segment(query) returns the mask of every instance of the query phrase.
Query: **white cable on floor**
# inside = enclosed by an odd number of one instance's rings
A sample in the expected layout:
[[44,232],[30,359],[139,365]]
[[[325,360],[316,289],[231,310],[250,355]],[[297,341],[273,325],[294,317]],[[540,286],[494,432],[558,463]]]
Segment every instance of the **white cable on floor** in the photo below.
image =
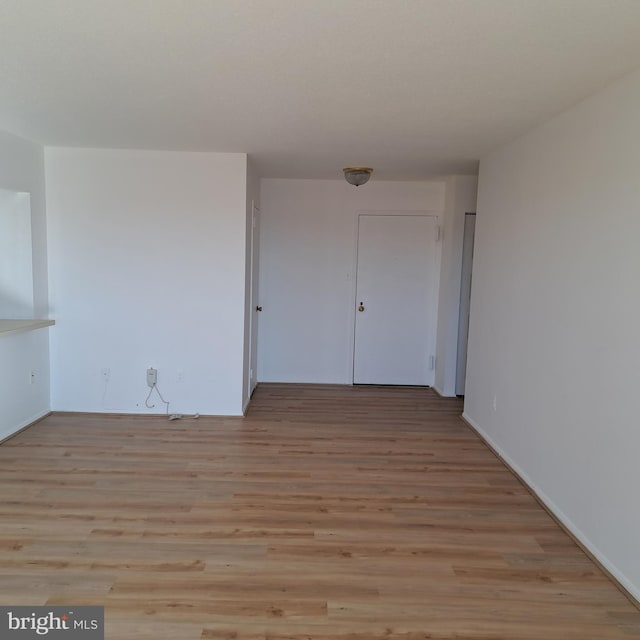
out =
[[169,420],[174,421],[172,420],[189,419],[197,419],[200,417],[199,413],[196,413],[192,415],[174,414],[173,414],[169,416]]

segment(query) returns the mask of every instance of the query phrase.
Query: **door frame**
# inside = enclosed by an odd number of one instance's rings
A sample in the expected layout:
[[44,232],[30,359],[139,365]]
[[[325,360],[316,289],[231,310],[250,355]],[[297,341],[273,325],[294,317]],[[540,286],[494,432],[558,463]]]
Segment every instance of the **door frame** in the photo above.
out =
[[473,259],[475,239],[476,212],[466,212],[464,221],[460,289],[458,316],[459,316],[458,327],[456,362],[455,395],[464,396],[465,388],[469,322],[470,300],[472,284]]
[[[353,255],[351,276],[350,307],[348,311],[348,319],[350,352],[347,357],[347,369],[350,373],[350,384],[354,386],[356,336],[357,278],[358,256],[359,224],[359,216],[423,216],[435,218],[438,229],[438,239],[436,243],[436,267],[433,276],[435,280],[434,289],[435,302],[433,311],[435,331],[432,348],[434,359],[436,354],[438,325],[437,327],[440,285],[440,277],[442,254],[442,212],[434,210],[355,210],[353,216]],[[434,363],[434,376],[435,374],[435,361]]]
[[[249,314],[248,349],[249,353],[247,371],[246,369],[247,397],[245,401],[245,410],[257,384],[257,336],[258,312],[256,308],[259,303],[259,238],[260,210],[256,202],[252,199],[251,208],[249,272]],[[258,234],[258,242],[255,240]],[[255,232],[258,226],[258,233]]]

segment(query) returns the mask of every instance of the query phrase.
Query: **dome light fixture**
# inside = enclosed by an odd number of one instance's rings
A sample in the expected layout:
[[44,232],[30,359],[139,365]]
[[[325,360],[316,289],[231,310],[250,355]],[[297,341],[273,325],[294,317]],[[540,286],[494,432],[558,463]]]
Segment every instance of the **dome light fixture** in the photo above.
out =
[[363,185],[370,179],[373,169],[369,167],[347,167],[343,169],[345,180],[350,184],[357,187]]

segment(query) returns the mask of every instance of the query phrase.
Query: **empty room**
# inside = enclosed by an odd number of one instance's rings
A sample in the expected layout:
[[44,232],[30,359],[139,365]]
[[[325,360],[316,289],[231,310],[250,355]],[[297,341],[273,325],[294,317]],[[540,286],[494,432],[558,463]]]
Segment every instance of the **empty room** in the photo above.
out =
[[640,250],[640,2],[624,0],[0,0],[0,636],[4,638],[327,640],[599,640],[640,638],[640,428],[635,401],[640,374]]

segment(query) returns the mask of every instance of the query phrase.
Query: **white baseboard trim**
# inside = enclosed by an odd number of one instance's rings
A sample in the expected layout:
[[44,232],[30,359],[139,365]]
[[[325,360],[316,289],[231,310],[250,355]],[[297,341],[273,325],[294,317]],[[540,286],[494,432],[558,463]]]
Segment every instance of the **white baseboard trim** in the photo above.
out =
[[618,567],[612,563],[608,559],[553,501],[550,497],[543,492],[536,484],[519,466],[480,426],[465,410],[461,416],[467,423],[525,485],[534,496],[567,531],[583,549],[589,555],[604,569],[630,599],[635,600],[634,604],[640,607],[640,589],[630,581]]
[[448,398],[453,398],[457,397],[455,393],[453,394],[447,394],[434,384],[431,388],[441,397]]
[[22,421],[13,427],[9,428],[6,432],[0,432],[0,443],[5,441],[31,426],[33,423],[37,422],[51,413],[50,409],[47,409],[32,416]]

